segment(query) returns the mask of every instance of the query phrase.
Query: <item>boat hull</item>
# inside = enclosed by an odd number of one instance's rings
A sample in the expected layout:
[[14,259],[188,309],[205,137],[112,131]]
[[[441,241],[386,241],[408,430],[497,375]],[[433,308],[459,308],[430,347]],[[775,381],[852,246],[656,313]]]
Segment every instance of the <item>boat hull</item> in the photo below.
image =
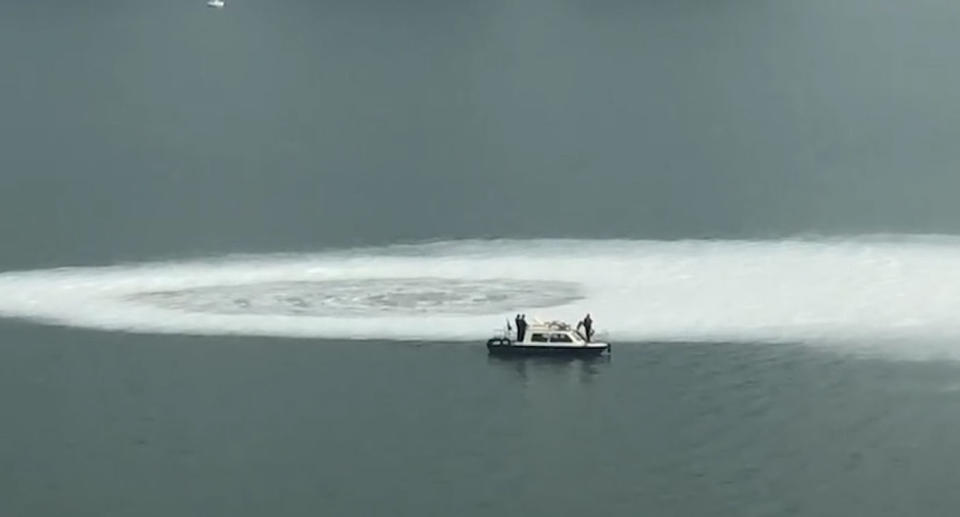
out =
[[574,346],[566,345],[530,345],[513,343],[507,340],[497,339],[492,339],[487,341],[487,347],[490,354],[505,355],[560,355],[583,356],[596,356],[610,351],[610,345],[605,343],[592,343],[585,345],[578,345]]

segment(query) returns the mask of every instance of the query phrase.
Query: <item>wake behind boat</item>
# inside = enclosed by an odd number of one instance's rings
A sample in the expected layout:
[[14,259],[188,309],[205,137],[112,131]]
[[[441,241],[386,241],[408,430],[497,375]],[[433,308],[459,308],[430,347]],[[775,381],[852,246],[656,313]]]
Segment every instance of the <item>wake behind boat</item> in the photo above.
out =
[[551,321],[545,322],[536,321],[515,335],[511,334],[509,326],[498,335],[491,338],[487,341],[487,347],[490,354],[558,354],[581,355],[598,355],[611,350],[610,343],[590,341],[576,329],[572,328],[569,324],[559,321]]

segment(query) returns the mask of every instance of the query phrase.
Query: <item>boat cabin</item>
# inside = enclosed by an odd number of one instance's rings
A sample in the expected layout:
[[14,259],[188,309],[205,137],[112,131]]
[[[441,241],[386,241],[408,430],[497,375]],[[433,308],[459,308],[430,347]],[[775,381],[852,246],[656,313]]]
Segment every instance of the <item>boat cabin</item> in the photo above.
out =
[[[570,344],[583,344],[587,342],[585,336],[565,322],[553,321],[543,323],[539,322],[528,325],[524,337],[523,341],[517,341],[518,344],[540,344],[547,343]],[[512,337],[516,337],[515,331]]]

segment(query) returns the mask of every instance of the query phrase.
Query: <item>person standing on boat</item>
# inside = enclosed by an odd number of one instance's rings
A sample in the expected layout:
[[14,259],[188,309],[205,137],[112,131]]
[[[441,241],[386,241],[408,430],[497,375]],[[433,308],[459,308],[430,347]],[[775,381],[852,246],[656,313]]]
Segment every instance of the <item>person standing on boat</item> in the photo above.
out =
[[585,341],[590,342],[592,335],[592,324],[593,322],[589,313],[588,313],[583,320],[579,322],[577,326],[577,330],[579,330],[581,326],[584,328],[585,334]]
[[515,316],[514,323],[515,321],[517,341],[522,341],[522,332],[523,332],[522,328],[521,317],[519,313]]
[[518,341],[522,342],[525,338],[525,335],[527,327],[527,323],[525,320],[525,314],[522,314],[517,322],[518,326]]

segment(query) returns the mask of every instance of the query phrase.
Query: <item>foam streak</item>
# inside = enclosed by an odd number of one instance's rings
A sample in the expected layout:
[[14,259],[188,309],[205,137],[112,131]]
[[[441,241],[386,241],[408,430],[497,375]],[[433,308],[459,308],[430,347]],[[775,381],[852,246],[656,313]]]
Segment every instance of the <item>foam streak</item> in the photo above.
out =
[[724,340],[838,342],[931,338],[943,341],[960,337],[960,240],[892,238],[806,241],[492,241],[470,241],[369,249],[316,255],[252,256],[215,260],[5,273],[0,276],[0,315],[57,324],[134,332],[295,336],[303,337],[468,340],[482,339],[516,311],[574,321],[588,311],[612,340],[713,341]]

